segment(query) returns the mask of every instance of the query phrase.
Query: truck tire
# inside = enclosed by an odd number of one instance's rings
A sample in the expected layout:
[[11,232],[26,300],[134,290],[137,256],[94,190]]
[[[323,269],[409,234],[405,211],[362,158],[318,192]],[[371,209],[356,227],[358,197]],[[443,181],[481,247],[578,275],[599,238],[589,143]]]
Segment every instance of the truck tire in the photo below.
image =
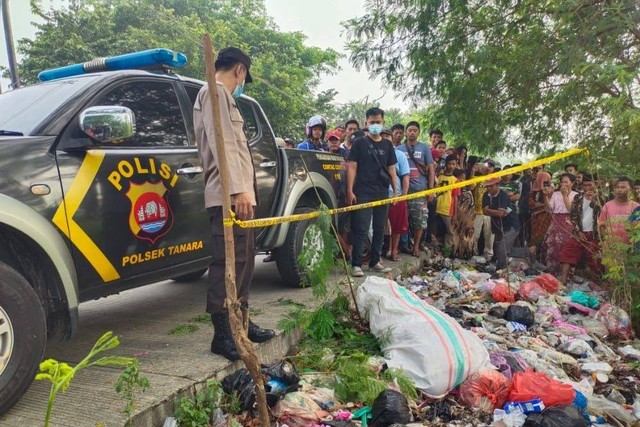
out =
[[[319,255],[323,249],[321,233],[319,229],[316,225],[316,219],[309,220],[299,221],[290,223],[287,235],[284,244],[275,251],[275,255],[277,268],[284,283],[293,287],[303,287],[308,281],[308,277],[305,271],[305,266],[301,266],[298,261],[298,257],[302,253],[306,238],[307,244],[316,248]],[[294,214],[299,214],[313,212],[315,209],[303,207],[295,209]]]
[[188,273],[171,279],[177,282],[193,282],[198,280],[206,273],[207,269],[203,269],[190,273]]
[[28,388],[33,381],[44,353],[46,338],[46,318],[44,310],[38,296],[30,284],[17,272],[0,261],[0,415],[4,414],[15,404]]

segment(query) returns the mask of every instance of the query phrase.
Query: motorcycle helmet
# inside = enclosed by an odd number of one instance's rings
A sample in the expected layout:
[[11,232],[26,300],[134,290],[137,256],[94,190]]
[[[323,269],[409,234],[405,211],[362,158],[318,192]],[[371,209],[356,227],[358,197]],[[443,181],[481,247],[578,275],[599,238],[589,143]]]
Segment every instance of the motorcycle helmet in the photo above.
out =
[[322,134],[321,139],[324,139],[327,128],[327,123],[325,119],[320,115],[315,115],[310,118],[305,128],[305,132],[308,138],[312,138],[312,131],[311,133],[312,128],[319,126],[322,128]]

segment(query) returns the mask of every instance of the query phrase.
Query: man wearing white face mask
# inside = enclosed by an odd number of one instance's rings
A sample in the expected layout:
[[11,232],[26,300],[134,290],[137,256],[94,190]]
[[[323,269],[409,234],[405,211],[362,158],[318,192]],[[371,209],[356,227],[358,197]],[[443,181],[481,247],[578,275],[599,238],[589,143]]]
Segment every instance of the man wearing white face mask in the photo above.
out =
[[[396,174],[395,165],[397,161],[395,150],[391,141],[381,136],[384,123],[384,111],[376,107],[366,110],[366,124],[368,128],[368,135],[354,140],[348,158],[347,183],[347,205],[359,204],[388,198],[388,191],[390,182],[396,183]],[[362,255],[364,242],[369,229],[369,224],[373,223],[373,233],[369,266],[371,271],[385,273],[392,270],[383,266],[380,261],[383,242],[385,225],[387,221],[389,204],[380,206],[352,211],[352,225],[353,245],[351,261],[352,265],[352,277],[363,277],[362,264]],[[397,196],[397,187],[393,185],[393,197]]]
[[[208,84],[200,90],[194,106],[194,128],[205,180],[205,204],[210,218],[212,259],[209,269],[209,286],[207,294],[207,311],[210,315],[215,329],[210,351],[233,361],[240,358],[231,334],[228,315],[224,302],[226,297],[225,282],[225,259],[221,184],[219,167],[217,159],[216,139]],[[235,101],[242,94],[245,83],[252,83],[250,71],[251,59],[237,47],[221,49],[215,62],[217,87],[220,106],[222,134],[229,169],[231,204],[236,216],[242,220],[253,219],[256,204],[255,175],[250,149],[243,127],[244,123]],[[235,259],[237,298],[241,302],[243,311],[248,310],[249,291],[254,269],[255,238],[253,229],[234,226]],[[264,342],[274,337],[274,331],[260,328],[249,320],[248,337],[254,342]]]

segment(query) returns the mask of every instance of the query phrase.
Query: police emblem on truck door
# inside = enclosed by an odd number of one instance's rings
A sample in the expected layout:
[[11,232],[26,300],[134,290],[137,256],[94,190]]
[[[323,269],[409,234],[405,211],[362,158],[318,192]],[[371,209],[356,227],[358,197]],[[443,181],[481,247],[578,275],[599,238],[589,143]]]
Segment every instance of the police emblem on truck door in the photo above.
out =
[[168,196],[169,192],[164,183],[160,182],[153,184],[149,182],[138,184],[131,182],[130,187],[126,194],[131,203],[131,211],[129,215],[129,226],[132,233],[136,238],[149,241],[153,244],[170,231],[173,224],[173,214],[170,206],[168,202]]

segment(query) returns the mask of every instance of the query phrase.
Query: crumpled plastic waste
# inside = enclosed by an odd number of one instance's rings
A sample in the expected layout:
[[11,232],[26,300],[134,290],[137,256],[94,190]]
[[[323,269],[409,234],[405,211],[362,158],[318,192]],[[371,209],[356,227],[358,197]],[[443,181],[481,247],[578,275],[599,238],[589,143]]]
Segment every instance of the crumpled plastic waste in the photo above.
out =
[[404,424],[410,422],[412,417],[408,402],[405,396],[396,390],[388,389],[380,393],[376,398],[372,406],[370,427],[387,427],[395,423]]
[[549,407],[539,414],[533,414],[527,417],[526,423],[524,425],[528,427],[587,427],[589,424],[585,418],[579,410],[573,406],[567,405],[559,406]]
[[506,325],[508,332],[512,333],[521,332],[526,332],[527,330],[527,326],[518,322],[510,321]]
[[523,372],[529,367],[521,355],[517,353],[509,351],[496,351],[490,353],[490,363],[497,368],[499,372],[507,378],[512,379],[514,374],[518,372]]
[[577,290],[573,290],[568,295],[573,303],[576,303],[589,308],[593,309],[597,309],[600,304],[598,298],[588,295],[584,292]]
[[331,414],[324,410],[305,393],[296,391],[286,394],[282,400],[278,401],[272,411],[273,415],[277,418],[279,423],[288,425],[290,427],[306,427],[312,424],[319,424],[325,418]]
[[493,422],[492,426],[503,427],[520,427],[524,425],[528,417],[519,409],[512,412],[508,414],[505,410],[499,409],[495,409],[493,413]]
[[568,405],[572,403],[575,398],[575,390],[569,385],[553,379],[543,373],[527,370],[526,372],[513,374],[513,387],[507,400],[517,402],[530,401],[537,398],[541,399],[546,407],[557,405]]
[[516,292],[510,289],[508,284],[504,283],[497,283],[491,292],[492,298],[497,302],[502,302],[513,303],[515,302]]
[[525,414],[538,413],[542,412],[545,408],[544,404],[540,398],[537,398],[530,401],[520,402],[507,402],[504,407],[505,412],[510,413],[515,411],[519,411]]
[[461,401],[468,406],[487,412],[491,412],[497,408],[502,408],[509,395],[512,386],[511,381],[499,372],[491,369],[487,369],[476,373],[461,385],[459,390]]
[[605,303],[600,308],[595,318],[603,323],[607,328],[611,335],[623,339],[629,339],[633,336],[633,332],[629,315],[624,310],[609,303]]
[[[515,269],[497,271],[492,263],[444,260],[441,256],[434,256],[419,275],[397,280],[404,288],[400,294],[408,289],[416,292],[416,301],[411,296],[411,307],[422,306],[420,317],[431,321],[428,334],[424,326],[416,327],[416,319],[391,322],[396,308],[382,303],[379,295],[369,301],[369,306],[363,313],[383,317],[370,323],[370,327],[382,333],[401,328],[392,345],[384,351],[386,357],[395,352],[412,350],[417,339],[427,335],[433,338],[421,353],[430,352],[430,357],[403,371],[422,381],[426,378],[431,382],[420,385],[420,390],[442,390],[424,393],[438,401],[424,400],[419,406],[433,407],[426,414],[440,417],[441,421],[462,420],[462,425],[487,425],[493,416],[494,426],[556,426],[560,418],[562,427],[570,427],[572,422],[585,422],[589,417],[602,423],[616,419],[616,425],[630,425],[640,417],[640,378],[633,362],[640,361],[640,345],[636,342],[618,342],[632,337],[629,317],[625,311],[607,301],[610,295],[593,282],[575,276],[563,289],[553,275],[540,274],[544,266],[529,267],[519,259]],[[463,346],[443,347],[458,355],[448,361],[441,357],[443,343],[460,335],[463,343],[468,339],[467,333],[475,335],[478,344],[487,351],[487,364],[474,369],[477,346],[467,352]],[[323,410],[333,410],[341,404],[326,394],[313,400]],[[354,410],[354,422],[371,421],[372,407]],[[332,421],[317,421],[308,425],[330,425],[351,420],[339,420],[334,412]],[[314,388],[307,393],[313,397],[322,392]],[[390,322],[386,326],[375,322],[385,319]],[[455,382],[459,375],[464,375],[462,382]],[[470,359],[472,364],[470,370],[465,365]],[[367,305],[358,303],[359,309]]]
[[536,302],[540,299],[549,297],[547,291],[538,283],[534,281],[526,282],[521,284],[519,289],[518,294],[522,299],[534,302]]
[[557,278],[551,274],[545,273],[534,277],[533,281],[541,286],[547,293],[554,294],[560,289],[560,284]]
[[[266,383],[265,388],[268,406],[272,407],[284,396],[288,393],[298,389],[299,385],[300,377],[295,366],[290,360],[285,359],[268,365],[263,365],[262,372],[266,377]],[[222,381],[222,386],[225,393],[235,395],[238,399],[244,410],[252,410],[255,402],[254,381],[246,367],[226,376]]]
[[630,345],[626,345],[626,346],[619,348],[618,351],[623,355],[630,359],[634,359],[640,361],[640,350],[637,349]]
[[585,341],[581,339],[574,339],[559,345],[558,350],[562,351],[579,358],[591,358],[595,356],[594,352],[590,345]]
[[508,321],[512,322],[516,322],[524,325],[528,328],[533,327],[535,320],[533,311],[528,307],[524,305],[514,304],[508,307],[505,313],[504,318]]

